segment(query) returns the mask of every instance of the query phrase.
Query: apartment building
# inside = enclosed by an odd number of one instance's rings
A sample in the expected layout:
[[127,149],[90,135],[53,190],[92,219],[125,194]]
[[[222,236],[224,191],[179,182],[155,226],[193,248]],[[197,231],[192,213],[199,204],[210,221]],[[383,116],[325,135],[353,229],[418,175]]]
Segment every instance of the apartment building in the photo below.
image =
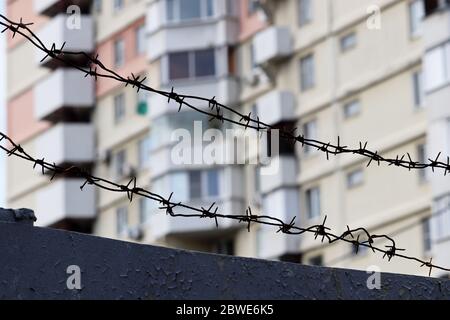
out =
[[[26,0],[10,0],[8,4],[8,16],[35,22],[33,26],[44,41],[60,46],[65,40],[67,49],[98,53],[101,60],[120,74],[147,76],[147,85],[164,90],[212,98],[274,126],[299,130],[309,138],[336,143],[338,135],[342,143],[351,146],[368,141],[368,147],[388,157],[407,154],[422,162],[437,154],[450,155],[449,115],[444,104],[448,94],[448,43],[450,36],[448,1],[388,0],[141,0],[88,1],[36,0],[31,8]],[[279,168],[268,175],[264,165],[250,164],[262,150],[245,155],[246,163],[213,162],[180,163],[174,160],[174,132],[182,129],[194,136],[196,131],[237,129],[232,125],[211,119],[158,95],[145,93],[106,79],[90,79],[49,59],[44,60],[27,42],[17,37],[8,40],[8,133],[30,152],[65,165],[80,165],[96,174],[124,183],[136,176],[139,185],[164,195],[194,206],[209,208],[213,202],[221,213],[242,214],[250,205],[254,213],[263,213],[304,226],[319,224],[327,217],[327,225],[338,233],[350,227],[365,226],[371,233],[393,235],[398,247],[407,249],[408,254],[450,265],[446,240],[450,231],[449,184],[439,172],[402,170],[393,166],[367,166],[368,160],[351,154],[327,158],[323,152],[280,141],[279,152],[273,155],[270,166]],[[21,162],[10,159],[8,163],[8,206],[34,208],[39,217],[38,224],[93,233],[103,236],[197,250],[310,264],[362,269],[375,266],[386,272],[428,274],[428,269],[394,258],[389,262],[380,255],[345,243],[326,244],[309,235],[298,237],[279,234],[275,228],[254,225],[249,233],[246,224],[221,220],[217,229],[214,219],[172,218],[159,209],[160,204],[143,199],[130,202],[125,195],[89,188],[79,192],[80,180],[75,178],[58,178],[51,182]],[[81,28],[68,28],[67,19],[79,8]],[[202,154],[206,143],[195,140],[192,145],[192,154]],[[207,101],[191,100],[200,109],[211,110]]]

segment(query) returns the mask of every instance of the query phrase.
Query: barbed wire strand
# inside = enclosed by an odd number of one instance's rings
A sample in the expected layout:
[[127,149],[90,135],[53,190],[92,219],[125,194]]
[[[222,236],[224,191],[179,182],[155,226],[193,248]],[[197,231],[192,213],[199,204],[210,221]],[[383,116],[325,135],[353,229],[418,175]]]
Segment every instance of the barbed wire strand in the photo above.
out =
[[[418,226],[422,225],[422,226],[426,223],[431,223],[431,221],[440,217],[444,214],[450,214],[450,202],[447,206],[436,211],[433,211],[431,215],[424,216],[424,217],[407,225],[401,226],[394,230],[389,232],[390,237],[395,237],[408,231]],[[331,265],[333,265],[346,260],[350,259],[355,256],[353,252],[358,251],[358,248],[352,248],[353,250],[333,259],[327,262]]]
[[[4,133],[0,133],[0,142],[6,140],[11,145],[11,149],[0,145],[0,148],[9,156],[15,156],[32,163],[34,169],[40,167],[43,174],[52,172],[51,181],[58,176],[76,176],[84,179],[84,183],[79,187],[82,191],[88,184],[111,192],[126,193],[130,203],[135,195],[147,198],[160,204],[160,208],[172,217],[197,218],[206,218],[213,219],[219,228],[219,219],[228,219],[247,224],[247,228],[250,233],[251,223],[276,227],[278,232],[290,235],[312,234],[315,239],[320,238],[321,242],[327,240],[330,244],[339,241],[347,242],[359,247],[363,246],[369,248],[374,252],[382,253],[384,258],[390,261],[395,257],[419,263],[421,267],[428,267],[430,275],[433,268],[449,272],[450,268],[436,265],[431,261],[426,261],[401,253],[405,250],[397,247],[394,239],[387,235],[370,234],[366,229],[361,227],[352,230],[348,225],[346,231],[341,234],[333,234],[330,228],[326,226],[326,215],[322,224],[305,227],[295,226],[295,217],[288,224],[278,218],[266,215],[255,215],[249,206],[245,214],[235,215],[218,213],[218,208],[215,202],[207,209],[203,207],[199,208],[180,202],[172,201],[173,193],[167,198],[136,185],[136,176],[125,185],[117,183],[104,178],[93,176],[86,170],[76,166],[72,166],[65,168],[33,157]],[[46,54],[42,61],[49,57],[62,62],[96,79],[100,77],[113,79],[124,83],[140,90],[144,90],[165,96],[169,101],[174,100],[179,104],[180,110],[184,106],[222,122],[227,121],[243,127],[255,129],[259,131],[277,129],[258,120],[251,118],[251,114],[244,115],[231,108],[217,102],[214,97],[210,99],[195,96],[179,95],[173,89],[169,92],[155,89],[142,83],[147,79],[133,76],[126,78],[109,69],[98,59],[98,55],[93,57],[84,52],[73,52],[63,51],[65,44],[58,50],[54,43],[49,50],[29,27],[33,23],[14,22],[0,14],[0,18],[7,22],[0,21],[0,25],[5,27],[2,33],[9,30],[15,35],[20,34],[36,47]],[[369,165],[374,161],[378,163],[383,162],[410,169],[441,168],[445,170],[445,176],[450,170],[450,159],[445,163],[438,161],[440,155],[434,160],[427,164],[412,161],[408,153],[409,161],[404,160],[404,156],[393,159],[382,158],[378,153],[366,149],[367,143],[363,144],[357,149],[351,149],[341,145],[338,137],[338,144],[324,143],[320,141],[308,139],[301,135],[296,136],[291,132],[281,130],[280,136],[317,149],[326,153],[328,158],[329,154],[351,153],[361,155],[370,158]],[[74,55],[83,56],[91,63],[88,70],[63,57]],[[211,113],[187,103],[185,99],[194,99],[208,102],[209,106],[216,113]],[[242,118],[238,121],[224,117],[222,109],[229,111]],[[386,240],[391,243],[383,248],[374,245],[379,238]],[[367,241],[360,241],[353,236],[357,233],[364,233]],[[189,210],[193,214],[176,213],[175,208],[181,208]],[[107,72],[107,75],[97,72],[98,68]]]
[[[341,234],[333,234],[330,228],[326,226],[326,215],[322,223],[306,227],[295,226],[295,217],[288,223],[278,218],[267,215],[254,215],[250,206],[243,215],[235,215],[218,213],[218,206],[213,202],[208,209],[204,207],[199,208],[173,200],[173,193],[166,197],[137,186],[137,180],[134,176],[126,185],[117,183],[104,178],[94,176],[84,169],[76,166],[64,167],[48,162],[43,158],[35,158],[26,152],[21,145],[16,143],[8,136],[0,131],[0,142],[7,141],[11,147],[9,148],[0,144],[0,149],[4,151],[8,157],[14,156],[32,163],[33,169],[40,168],[42,174],[51,174],[50,180],[63,176],[78,177],[85,180],[80,187],[81,191],[88,185],[94,186],[107,191],[126,194],[131,203],[136,195],[144,197],[160,204],[159,208],[172,217],[197,218],[212,218],[219,229],[219,219],[227,219],[246,224],[249,232],[252,224],[259,224],[278,228],[277,233],[281,232],[290,235],[312,234],[315,239],[320,238],[321,243],[326,240],[330,244],[340,241],[346,242],[358,247],[368,247],[374,252],[379,252],[390,261],[393,257],[397,257],[420,263],[421,267],[430,267],[430,275],[432,268],[450,272],[450,268],[439,266],[412,256],[400,253],[405,250],[397,247],[395,240],[388,235],[376,234],[371,234],[363,227],[352,229],[348,226],[346,231]],[[374,245],[377,240],[387,240],[391,244],[382,248]],[[182,208],[194,212],[189,214],[176,212],[177,208]],[[367,240],[361,241],[353,235],[363,233]]]
[[[0,23],[4,28],[2,32],[9,30],[13,33],[13,38],[17,33],[24,37],[37,48],[41,50],[45,55],[41,61],[50,58],[54,59],[74,68],[85,74],[86,77],[90,76],[97,80],[101,77],[121,82],[136,89],[150,92],[167,98],[168,102],[175,101],[178,105],[178,113],[185,107],[207,116],[212,120],[230,123],[246,129],[253,129],[259,132],[265,131],[278,130],[281,138],[285,139],[294,144],[299,143],[303,147],[308,146],[326,154],[328,161],[330,155],[349,154],[354,154],[362,156],[368,159],[367,167],[375,163],[380,164],[385,163],[391,166],[401,167],[410,170],[418,170],[430,168],[434,171],[440,168],[445,176],[450,173],[450,156],[441,162],[442,155],[440,151],[435,158],[430,158],[425,162],[414,161],[409,153],[398,155],[394,158],[385,158],[377,151],[373,151],[367,148],[368,142],[359,142],[359,146],[351,148],[342,144],[338,135],[336,144],[308,138],[303,134],[296,134],[297,128],[290,130],[267,124],[258,117],[252,117],[252,113],[244,114],[231,107],[218,102],[215,97],[207,98],[199,96],[179,94],[172,87],[171,91],[158,90],[145,84],[147,78],[132,74],[128,77],[124,77],[106,66],[99,59],[99,55],[91,55],[85,52],[64,51],[65,43],[59,48],[53,43],[49,49],[29,27],[33,23],[24,23],[22,19],[18,22],[13,22],[0,13]],[[90,63],[89,67],[83,67],[65,57],[82,56]],[[208,105],[207,109],[190,104],[187,100],[201,101]],[[237,118],[225,117],[224,110]],[[101,70],[107,73],[101,73],[97,70]]]

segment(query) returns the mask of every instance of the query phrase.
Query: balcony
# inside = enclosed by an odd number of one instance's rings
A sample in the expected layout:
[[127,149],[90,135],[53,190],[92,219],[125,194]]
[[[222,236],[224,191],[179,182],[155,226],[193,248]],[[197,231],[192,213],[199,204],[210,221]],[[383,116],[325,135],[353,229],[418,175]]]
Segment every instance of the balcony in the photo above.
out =
[[[203,10],[200,16],[188,19],[177,17],[178,13],[169,20],[166,5],[166,1],[154,1],[149,4],[147,12],[147,27],[149,51],[149,58],[152,62],[168,52],[185,51],[200,49],[207,47],[221,47],[237,43],[239,32],[239,22],[235,10],[227,7],[227,1],[214,1],[214,12],[209,15]],[[177,2],[173,5],[177,7]]]
[[73,124],[63,123],[52,127],[37,138],[36,143],[36,151],[39,156],[48,159],[50,159],[58,165],[77,164],[77,165],[88,164],[94,160],[95,154],[95,145],[94,128],[92,124]]
[[37,225],[42,226],[50,226],[58,222],[65,220],[89,220],[95,218],[96,213],[95,198],[95,187],[87,185],[81,192],[80,187],[85,181],[82,179],[58,179],[36,193],[36,207]]
[[[85,15],[81,15],[79,28],[69,28],[67,24],[68,16],[64,14],[60,14],[51,19],[43,28],[38,31],[37,35],[49,50],[54,43],[56,49],[60,49],[65,42],[64,51],[70,51],[77,52],[82,51],[88,53],[93,52],[94,48],[94,24],[93,19],[89,16]],[[36,48],[35,51],[35,55],[36,63],[49,68],[56,68],[60,66],[64,66],[64,64],[54,58],[48,57],[41,61],[46,55],[40,50]],[[66,55],[64,58],[75,63],[80,64],[87,62],[86,57],[79,55]]]
[[272,26],[262,31],[256,35],[253,41],[254,50],[255,54],[255,64],[261,65],[275,62],[288,56],[293,52],[292,40],[291,39],[290,30],[286,27],[280,27]]
[[295,187],[297,183],[297,160],[295,156],[284,155],[281,155],[270,158],[270,164],[267,166],[261,168],[261,175],[260,179],[261,183],[261,192],[264,194],[269,193],[281,188],[290,187]]
[[[206,236],[216,234],[219,232],[229,231],[244,226],[238,220],[224,219],[218,218],[218,222],[219,228],[216,227],[215,219],[205,218],[198,218],[172,217],[168,215],[162,210],[158,209],[154,209],[152,213],[149,225],[151,234],[154,239],[161,239],[167,236],[190,237],[194,235],[201,236]],[[240,200],[229,199],[222,201],[218,201],[217,204],[219,206],[218,213],[230,214],[240,212],[244,213],[245,209],[244,202]],[[202,207],[209,208],[213,201],[196,201],[194,202],[189,202],[188,204],[198,208]],[[193,214],[195,212],[179,207],[174,210],[179,214]]]
[[[297,188],[290,188],[286,187],[272,192],[263,197],[263,207],[262,214],[272,216],[282,220],[286,223],[289,223],[293,217],[298,217],[295,221],[296,225],[300,225],[299,214],[300,211],[299,192]],[[287,254],[293,254],[299,251],[300,239],[298,236],[287,235],[274,232],[274,229],[266,226],[261,229],[258,235],[258,254],[261,258],[270,259],[275,259]]]
[[84,120],[91,112],[95,102],[94,91],[94,81],[91,77],[85,78],[83,74],[76,70],[66,69],[60,69],[51,74],[48,78],[38,83],[34,91],[34,95],[35,117],[40,120],[54,121],[55,122],[69,116],[75,119]]
[[[238,98],[239,88],[236,78],[228,77],[217,78],[213,77],[206,79],[199,79],[187,80],[179,83],[175,88],[176,93],[186,95],[192,95],[212,98],[215,96],[216,101],[227,105],[236,102]],[[163,96],[155,94],[151,94],[149,99],[150,113],[150,117],[154,119],[160,116],[170,113],[178,112],[179,104],[173,100],[169,103],[167,102],[167,98]],[[209,108],[208,102],[197,100],[199,101],[190,101],[195,106],[205,110]],[[170,91],[170,88],[166,87],[161,89],[163,90]],[[188,110],[186,106],[183,110]]]
[[278,123],[287,121],[291,121],[295,120],[295,99],[294,95],[290,92],[286,91],[272,91],[259,99],[257,103],[257,112],[260,120],[270,125],[274,125]]
[[91,3],[91,0],[33,0],[34,11],[40,15],[44,15],[52,17],[60,13],[66,13],[67,8],[72,5],[76,5],[79,9],[80,8],[82,13],[90,12],[89,11]]

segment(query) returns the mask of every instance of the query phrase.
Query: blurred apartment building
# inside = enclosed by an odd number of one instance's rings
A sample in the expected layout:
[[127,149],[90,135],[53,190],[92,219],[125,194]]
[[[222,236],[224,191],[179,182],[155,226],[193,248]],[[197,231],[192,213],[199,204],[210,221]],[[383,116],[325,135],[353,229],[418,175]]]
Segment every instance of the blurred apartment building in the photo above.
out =
[[[11,19],[35,22],[33,27],[44,42],[59,47],[66,41],[65,49],[98,53],[103,63],[123,75],[146,75],[148,85],[164,90],[212,98],[279,128],[297,128],[309,138],[336,143],[338,135],[345,145],[355,146],[362,142],[387,157],[410,154],[415,160],[423,162],[442,151],[442,159],[450,154],[450,111],[445,102],[450,100],[450,1],[368,0],[71,0],[8,0],[8,14]],[[207,209],[215,201],[221,213],[242,214],[250,205],[255,213],[263,213],[289,221],[296,216],[296,225],[307,226],[321,223],[327,214],[327,225],[338,233],[349,227],[363,226],[376,234],[391,234],[408,254],[450,266],[450,184],[441,172],[403,170],[392,166],[367,166],[368,159],[350,155],[326,158],[325,153],[281,142],[280,152],[271,158],[280,168],[272,175],[261,175],[262,166],[222,163],[175,164],[172,157],[174,130],[182,128],[194,133],[194,120],[205,129],[225,130],[232,127],[185,108],[178,111],[178,103],[153,94],[147,94],[110,80],[90,78],[49,58],[42,61],[43,55],[20,37],[8,38],[8,133],[29,152],[57,164],[82,166],[98,175],[126,184],[133,177],[137,177],[138,184],[166,196],[173,192],[176,200]],[[255,226],[248,232],[245,224],[220,219],[218,229],[213,219],[171,218],[156,208],[160,205],[140,198],[130,203],[125,195],[87,187],[80,193],[81,179],[62,176],[51,182],[24,162],[8,159],[8,199],[10,207],[29,207],[36,211],[39,225],[88,232],[107,237],[220,253],[321,265],[364,269],[374,264],[384,271],[427,275],[428,269],[395,258],[389,263],[378,254],[343,243],[328,245],[309,236],[299,237],[280,234],[274,228]],[[200,108],[209,109],[209,102],[193,101]],[[193,154],[201,153],[201,145],[193,144]],[[80,20],[70,20],[78,9],[81,14]]]

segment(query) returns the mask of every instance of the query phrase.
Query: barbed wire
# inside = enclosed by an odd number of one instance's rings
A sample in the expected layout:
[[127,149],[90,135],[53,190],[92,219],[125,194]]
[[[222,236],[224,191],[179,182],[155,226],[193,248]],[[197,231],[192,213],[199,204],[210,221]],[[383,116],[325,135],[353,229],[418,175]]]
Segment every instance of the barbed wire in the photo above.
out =
[[[390,236],[382,234],[371,234],[367,229],[360,227],[352,229],[348,226],[346,231],[341,234],[334,234],[326,225],[327,215],[322,223],[305,227],[295,226],[295,216],[288,224],[281,219],[267,215],[254,215],[250,206],[246,209],[245,214],[234,215],[218,213],[218,206],[213,202],[208,208],[202,207],[200,208],[172,200],[174,193],[166,197],[137,186],[137,180],[135,176],[126,184],[122,184],[103,178],[94,176],[84,169],[76,166],[64,167],[45,161],[45,158],[35,158],[26,152],[21,145],[16,143],[8,136],[0,131],[0,142],[6,141],[12,146],[9,148],[0,144],[0,149],[4,151],[8,157],[15,156],[31,163],[33,169],[40,168],[42,174],[51,174],[50,181],[60,176],[81,177],[84,181],[80,186],[81,192],[88,184],[107,191],[126,194],[131,203],[135,196],[141,196],[156,202],[160,205],[159,209],[164,211],[168,216],[175,217],[210,219],[214,220],[216,227],[219,228],[219,219],[233,220],[245,224],[249,233],[252,224],[256,224],[277,227],[277,232],[289,235],[298,235],[311,234],[315,239],[320,238],[321,243],[326,240],[330,244],[340,241],[349,243],[357,247],[368,247],[375,253],[382,253],[384,258],[390,259],[397,257],[420,263],[420,267],[428,267],[430,276],[432,269],[437,269],[450,272],[450,268],[439,266],[415,257],[400,253],[406,250],[397,247],[395,240]],[[374,243],[379,240],[388,241],[389,245],[378,247]],[[190,214],[176,212],[177,208],[190,210]],[[359,236],[355,239],[355,234],[363,234],[366,240],[362,241]]]
[[[142,90],[166,97],[168,102],[175,101],[178,105],[178,113],[185,107],[207,116],[212,120],[230,123],[246,129],[253,129],[259,132],[264,131],[278,130],[280,137],[294,144],[299,144],[303,147],[308,146],[326,154],[328,161],[330,155],[349,154],[356,154],[368,159],[367,167],[374,163],[380,164],[385,163],[391,166],[401,167],[410,170],[419,170],[431,168],[433,172],[437,169],[443,170],[444,177],[450,173],[450,156],[447,156],[445,162],[441,161],[442,153],[438,153],[436,157],[427,159],[427,162],[414,161],[409,153],[398,155],[394,158],[385,158],[377,151],[373,151],[367,148],[368,142],[359,142],[359,146],[352,148],[342,144],[338,135],[336,144],[308,138],[303,133],[296,134],[297,128],[290,130],[267,124],[258,117],[252,117],[252,113],[244,114],[233,108],[217,101],[216,97],[208,98],[192,95],[186,95],[177,93],[172,86],[171,91],[158,90],[145,84],[146,77],[137,76],[132,73],[130,76],[124,77],[106,66],[99,59],[99,54],[91,55],[85,52],[64,51],[65,43],[58,49],[54,42],[49,49],[29,27],[33,23],[24,23],[21,17],[20,22],[15,22],[0,14],[0,24],[4,27],[2,33],[8,30],[12,32],[12,38],[18,33],[43,52],[44,56],[41,62],[50,57],[76,69],[85,74],[85,77],[91,76],[96,80],[100,78],[106,78],[121,82],[139,91]],[[74,56],[82,56],[90,63],[86,68],[67,58]],[[202,101],[208,105],[207,111],[186,101],[189,100]],[[225,116],[224,110],[228,113],[235,116],[235,119]]]
[[[326,239],[329,244],[339,241],[350,243],[357,247],[368,247],[375,253],[381,253],[390,261],[395,257],[417,262],[420,266],[429,268],[430,275],[433,268],[449,272],[450,268],[436,265],[431,261],[426,261],[402,253],[405,249],[398,248],[394,239],[387,235],[370,234],[368,230],[362,227],[351,229],[348,225],[346,231],[341,234],[333,234],[330,228],[326,226],[326,215],[322,223],[306,227],[295,226],[295,217],[288,223],[278,218],[267,215],[254,215],[250,206],[244,214],[235,215],[218,213],[218,206],[214,202],[207,208],[200,208],[172,200],[173,193],[167,198],[138,186],[136,177],[132,178],[126,185],[117,183],[104,178],[94,176],[86,170],[76,166],[64,167],[31,156],[18,144],[5,134],[0,132],[0,141],[7,140],[11,148],[0,145],[0,149],[4,151],[8,156],[16,156],[33,164],[33,169],[40,168],[43,174],[51,173],[50,181],[59,176],[81,177],[84,181],[80,187],[81,192],[88,184],[110,192],[125,193],[131,203],[135,195],[144,197],[160,204],[159,209],[164,210],[167,215],[174,217],[213,219],[218,228],[220,219],[227,219],[245,223],[249,232],[252,224],[266,225],[278,228],[277,233],[281,232],[288,235],[298,235],[311,234],[322,242]],[[185,106],[222,122],[227,121],[246,128],[269,131],[277,128],[264,123],[257,118],[252,118],[251,114],[245,115],[216,101],[214,97],[210,99],[195,96],[179,95],[173,89],[169,92],[157,90],[142,83],[147,79],[133,74],[129,77],[125,78],[108,68],[98,59],[98,55],[91,57],[88,53],[63,51],[65,44],[58,49],[54,43],[49,50],[29,27],[33,23],[14,22],[0,14],[0,18],[7,22],[0,21],[0,25],[5,27],[2,33],[9,30],[15,35],[20,34],[36,47],[46,53],[42,61],[49,57],[58,60],[96,79],[100,77],[114,79],[139,90],[144,90],[165,96],[169,102],[174,99],[179,105],[179,111]],[[450,159],[445,163],[438,161],[440,154],[434,161],[430,160],[429,164],[414,162],[408,154],[409,161],[404,160],[404,156],[393,159],[386,159],[376,153],[366,149],[367,143],[363,144],[357,149],[351,149],[340,144],[339,137],[337,145],[309,139],[290,131],[281,130],[279,135],[285,138],[317,149],[326,153],[328,158],[329,154],[351,153],[360,155],[370,158],[369,165],[374,161],[379,163],[384,162],[409,169],[440,168],[445,170],[445,176],[450,170]],[[89,70],[65,58],[74,55],[82,55],[90,62]],[[187,103],[185,99],[194,99],[208,102],[209,108],[215,112],[206,111]],[[224,117],[222,110],[227,110],[241,117],[239,121]],[[388,241],[389,245],[382,247],[375,246],[375,242],[380,240]],[[193,214],[177,213],[176,208],[188,209]],[[361,241],[353,235],[363,233],[367,240]],[[98,73],[98,69],[104,70],[107,74]]]
[[[425,216],[418,220],[402,226],[389,232],[390,237],[394,237],[404,233],[418,226],[422,226],[426,223],[431,224],[431,221],[440,217],[445,214],[450,214],[450,202],[448,205],[438,210],[433,211],[430,215]],[[357,253],[357,248],[353,248],[352,252],[346,253],[327,262],[331,265],[333,265],[340,262],[351,258],[354,256],[354,252]]]

